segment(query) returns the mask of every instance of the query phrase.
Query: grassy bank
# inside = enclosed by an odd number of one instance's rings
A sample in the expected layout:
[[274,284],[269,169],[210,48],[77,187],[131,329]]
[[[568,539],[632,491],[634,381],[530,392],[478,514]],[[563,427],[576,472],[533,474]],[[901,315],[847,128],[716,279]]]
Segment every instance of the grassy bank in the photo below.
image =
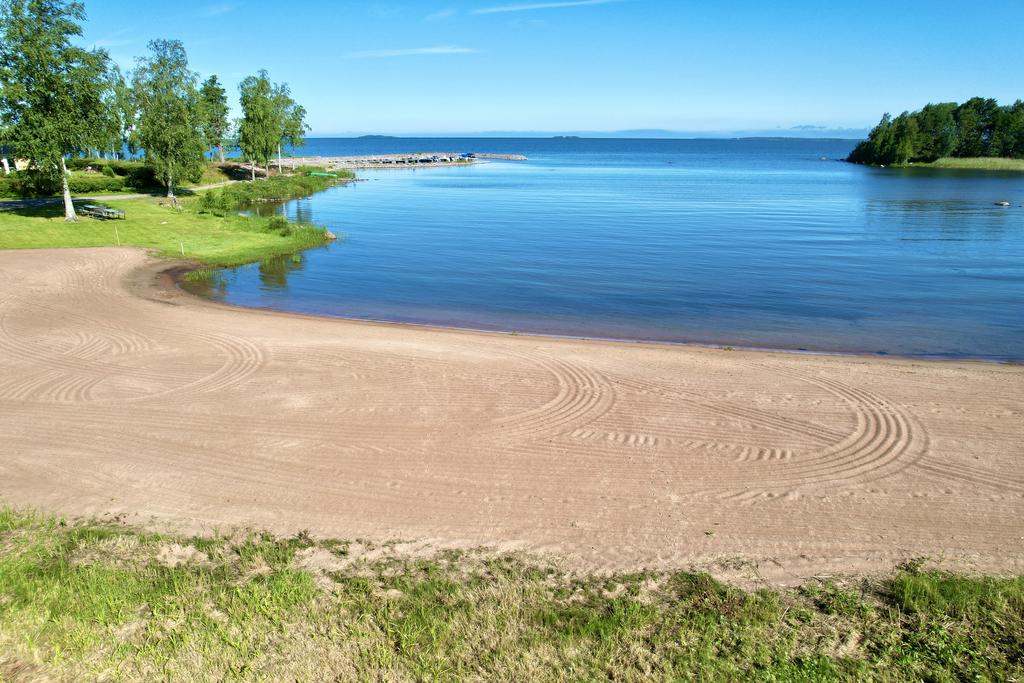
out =
[[[0,211],[0,249],[110,246],[118,244],[144,247],[169,257],[183,257],[213,266],[227,266],[256,261],[321,244],[327,240],[324,230],[312,225],[290,224],[278,219],[239,215],[238,209],[249,199],[247,187],[251,183],[240,183],[230,187],[230,193],[213,189],[217,209],[213,211],[202,209],[204,192],[195,197],[182,197],[176,209],[162,199],[150,198],[103,202],[107,206],[125,210],[127,219],[119,221],[100,221],[81,216],[77,223],[65,223],[62,208],[60,204]],[[335,180],[298,176],[281,176],[252,184],[261,188],[257,191],[287,198],[309,194],[327,188]]]
[[0,509],[0,679],[147,680],[723,680],[1020,680],[1024,673],[1024,579],[971,578],[905,567],[886,578],[848,583],[816,582],[799,589],[745,591],[723,585],[705,575],[684,573],[580,577],[521,557],[452,552],[423,557],[357,543],[239,534],[207,538],[183,538],[143,532],[113,524],[69,522]]
[[1015,171],[1024,172],[1024,159],[1002,158],[994,157],[960,158],[947,157],[938,159],[931,163],[918,162],[908,165],[913,167],[948,169],[1001,171]]

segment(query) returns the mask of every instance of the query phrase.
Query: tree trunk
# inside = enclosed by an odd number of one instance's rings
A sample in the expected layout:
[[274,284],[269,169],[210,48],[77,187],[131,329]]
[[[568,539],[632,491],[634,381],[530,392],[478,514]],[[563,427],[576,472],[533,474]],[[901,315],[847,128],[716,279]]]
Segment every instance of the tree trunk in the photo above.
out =
[[256,166],[254,161],[250,161],[251,179],[254,183],[256,179],[255,170]]
[[172,203],[172,204],[176,205],[176,198],[173,191],[173,174],[169,171],[167,181],[167,197]]
[[219,144],[218,147],[220,163],[224,164],[225,160],[223,144]]
[[68,180],[68,173],[64,158],[61,156],[62,185],[65,214],[65,220],[69,222],[77,222],[77,215],[72,200]]
[[278,143],[278,169],[279,175],[282,174],[282,152],[281,145],[282,144]]

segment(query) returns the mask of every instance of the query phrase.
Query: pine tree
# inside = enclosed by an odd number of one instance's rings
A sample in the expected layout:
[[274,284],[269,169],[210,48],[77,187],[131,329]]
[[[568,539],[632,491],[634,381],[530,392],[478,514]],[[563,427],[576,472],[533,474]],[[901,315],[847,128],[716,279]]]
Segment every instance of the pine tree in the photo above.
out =
[[219,82],[216,75],[211,75],[202,85],[200,92],[200,97],[202,105],[202,126],[207,148],[217,148],[220,162],[224,163],[224,143],[229,127],[228,115],[229,111],[226,92]]

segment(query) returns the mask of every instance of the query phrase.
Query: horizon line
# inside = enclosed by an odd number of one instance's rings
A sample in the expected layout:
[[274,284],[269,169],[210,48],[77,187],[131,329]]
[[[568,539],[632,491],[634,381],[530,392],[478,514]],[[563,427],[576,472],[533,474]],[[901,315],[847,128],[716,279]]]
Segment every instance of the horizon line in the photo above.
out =
[[[849,137],[842,135],[807,135],[778,133],[774,134],[755,132],[691,134],[687,133],[660,135],[630,135],[614,132],[586,134],[568,133],[514,132],[418,133],[384,134],[347,132],[343,133],[318,133],[307,135],[306,139],[349,139],[368,138],[391,139],[460,138],[527,139],[549,139],[564,138],[587,139],[638,139],[657,140],[744,139],[855,140],[864,139],[869,129],[863,129],[863,135],[856,137]],[[862,129],[841,129],[836,131],[853,133]]]

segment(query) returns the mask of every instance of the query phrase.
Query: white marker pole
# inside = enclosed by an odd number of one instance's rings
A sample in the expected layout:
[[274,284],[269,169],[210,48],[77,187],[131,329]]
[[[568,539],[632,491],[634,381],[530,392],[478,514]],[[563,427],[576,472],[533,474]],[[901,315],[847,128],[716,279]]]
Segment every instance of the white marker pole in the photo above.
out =
[[119,246],[121,245],[119,237],[119,233],[116,224],[116,222],[114,226],[115,230],[115,234],[117,242],[117,245]]
[[184,251],[183,242],[179,242],[181,250],[181,254],[184,258],[185,253]]

